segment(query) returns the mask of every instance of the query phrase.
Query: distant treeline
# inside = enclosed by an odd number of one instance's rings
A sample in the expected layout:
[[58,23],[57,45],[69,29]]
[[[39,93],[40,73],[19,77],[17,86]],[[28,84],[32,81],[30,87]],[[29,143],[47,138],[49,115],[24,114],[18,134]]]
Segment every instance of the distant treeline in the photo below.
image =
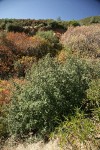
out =
[[69,26],[75,26],[73,27],[77,26],[86,25],[94,23],[100,23],[100,16],[93,16],[95,17],[91,17],[80,20],[76,21],[78,20],[65,21],[61,20],[56,19],[58,20],[48,19],[44,20],[42,19],[38,20],[32,19],[0,19],[0,30],[6,30],[8,32],[25,32],[26,34],[33,35],[39,30],[45,31],[50,30],[55,30],[59,29],[63,31],[61,32],[65,32]]
[[54,19],[41,20],[36,20],[32,19],[34,20],[28,19],[1,19],[0,22],[0,30],[5,30],[9,32],[13,32],[11,31],[18,32],[22,32],[29,33],[33,34],[33,28],[36,31],[40,30],[38,29],[43,30],[53,30],[58,29],[67,30],[68,26],[73,25],[73,26],[77,26],[81,24],[77,21],[74,20],[72,21],[67,22],[69,21],[53,20]]

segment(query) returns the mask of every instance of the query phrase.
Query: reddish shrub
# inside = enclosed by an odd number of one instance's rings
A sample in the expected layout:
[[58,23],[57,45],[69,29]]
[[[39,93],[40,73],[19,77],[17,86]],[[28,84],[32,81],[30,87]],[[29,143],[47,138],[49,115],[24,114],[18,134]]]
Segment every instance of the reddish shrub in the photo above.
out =
[[15,78],[11,81],[11,80],[6,81],[8,80],[0,80],[0,105],[2,105],[6,103],[9,103],[11,99],[12,93],[14,89],[14,83],[21,85],[25,84],[26,82],[26,80]]
[[6,80],[1,80],[0,83],[0,105],[5,104],[3,103],[8,103],[10,100],[10,94],[11,94],[10,90],[11,86],[10,82],[9,82]]
[[29,46],[30,40],[30,38],[24,33],[18,33],[10,32],[8,33],[7,34],[6,38],[9,42],[8,45],[8,48],[9,46],[11,50],[12,48],[13,53],[19,55],[17,56],[25,55],[26,52]]
[[23,57],[17,60],[14,64],[14,69],[16,73],[17,76],[25,76],[26,71],[29,70],[29,67],[30,69],[34,61],[35,62],[36,62],[36,58],[35,57],[23,56]]

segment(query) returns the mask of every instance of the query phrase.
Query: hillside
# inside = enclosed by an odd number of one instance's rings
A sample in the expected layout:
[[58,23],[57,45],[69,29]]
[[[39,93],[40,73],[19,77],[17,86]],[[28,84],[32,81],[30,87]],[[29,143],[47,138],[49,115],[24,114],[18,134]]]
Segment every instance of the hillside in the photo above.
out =
[[69,21],[54,20],[50,19],[44,20],[19,19],[21,20],[13,19],[0,19],[0,149],[5,150],[13,150],[11,149],[20,150],[36,150],[59,150],[59,149],[63,150],[67,149],[78,150],[82,149],[87,150],[100,150],[100,21],[100,16],[93,17],[87,18],[77,21],[73,20]]
[[90,24],[94,23],[93,21],[94,19],[95,23],[99,23],[100,21],[100,17],[98,16],[94,16],[96,17],[91,17],[80,20],[76,21],[78,20],[67,21],[57,20],[50,19],[44,20],[40,19],[42,20],[28,19],[0,19],[0,29],[3,30],[9,31],[20,32],[24,32],[28,34],[34,34],[39,30],[55,30],[59,29],[62,30],[63,33],[68,27],[72,25],[73,26],[77,26],[81,24],[81,23],[87,25],[85,24]]
[[[10,31],[9,30],[17,32],[18,30],[18,32],[22,32],[24,31],[27,32],[28,34],[28,29],[27,30],[27,31],[24,30],[27,28],[32,28],[36,29],[36,30],[40,29],[40,30],[44,28],[46,30],[50,30],[50,29],[54,30],[58,28],[61,29],[66,30],[68,27],[69,26],[71,25],[76,26],[80,24],[85,25],[91,24],[94,23],[100,23],[100,16],[94,16],[86,18],[79,20],[73,20],[69,21],[57,20],[49,19],[45,20],[41,19],[40,20],[30,19],[0,19],[0,29],[2,30],[6,30]],[[10,26],[12,27],[9,27]]]
[[84,25],[89,25],[93,23],[100,23],[100,16],[92,16],[90,17],[89,17],[79,20],[80,23]]
[[67,21],[57,21],[52,19],[44,20],[39,20],[23,19],[0,19],[0,29],[3,30],[18,32],[24,32],[28,34],[35,34],[35,32],[37,32],[39,30],[54,30],[58,28],[59,29],[66,30],[67,28]]

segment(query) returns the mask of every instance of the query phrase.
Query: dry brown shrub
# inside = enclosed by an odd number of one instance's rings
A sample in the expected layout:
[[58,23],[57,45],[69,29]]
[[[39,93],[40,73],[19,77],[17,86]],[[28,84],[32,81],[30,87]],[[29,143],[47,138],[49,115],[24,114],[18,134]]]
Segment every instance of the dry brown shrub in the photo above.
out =
[[15,76],[20,77],[21,76],[25,76],[26,72],[31,68],[32,64],[36,62],[37,61],[36,57],[22,56],[22,58],[21,58],[16,61],[15,61],[14,65],[14,69],[16,73]]
[[67,58],[67,54],[65,50],[64,50],[60,51],[60,52],[57,56],[57,58],[58,62],[63,63],[65,62]]
[[[9,32],[4,35],[3,33],[0,33],[0,76],[2,79],[9,78],[11,76],[12,76],[16,75],[18,68],[22,70],[22,73],[20,74],[24,74],[23,72],[26,68],[30,68],[29,66],[36,60],[34,59],[38,59],[44,56],[49,52],[52,50],[53,51],[50,43],[46,40],[39,37],[33,36],[35,37],[30,37],[24,33],[19,33]],[[15,64],[17,61],[17,69],[16,71]]]
[[7,45],[13,52],[14,53],[18,55],[21,55],[26,54],[27,50],[29,47],[31,42],[30,37],[29,37],[24,33],[20,33],[8,32],[6,38],[8,42]]
[[8,103],[10,100],[10,94],[11,94],[10,90],[11,86],[10,82],[9,82],[6,80],[0,80],[0,105],[5,104],[3,103]]
[[10,102],[11,98],[14,88],[14,83],[21,85],[22,85],[26,83],[26,80],[24,79],[13,78],[13,80],[0,80],[0,106],[4,104],[6,104]]
[[32,37],[30,37],[30,42],[31,40],[30,47],[28,49],[28,55],[30,56],[34,56],[38,59],[44,56],[49,52],[50,52],[51,48],[51,47],[50,43],[46,40],[40,37],[36,36]]
[[75,27],[69,27],[69,29],[62,35],[61,39],[61,43],[70,48],[73,52],[84,55],[85,53],[85,55],[98,57],[100,54],[100,24],[96,24],[98,25],[83,26],[79,27],[80,26],[73,28]]
[[8,45],[9,44],[8,46],[13,50],[13,52],[19,56],[24,56],[22,55],[29,56],[34,56],[38,58],[39,58],[47,54],[48,53],[48,49],[50,49],[50,43],[48,41],[36,36],[32,37],[27,36],[25,33],[19,33],[9,32],[8,34],[7,32],[7,37],[5,38],[9,41]]

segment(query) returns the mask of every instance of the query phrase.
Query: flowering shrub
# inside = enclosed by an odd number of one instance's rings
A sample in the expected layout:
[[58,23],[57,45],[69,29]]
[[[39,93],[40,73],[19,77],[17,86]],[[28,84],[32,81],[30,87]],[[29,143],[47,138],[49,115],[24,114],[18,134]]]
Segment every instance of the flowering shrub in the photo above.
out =
[[62,35],[61,42],[61,43],[70,48],[73,52],[73,53],[75,52],[76,53],[77,51],[77,54],[83,54],[80,56],[84,55],[93,56],[97,57],[98,54],[100,54],[100,26],[98,23],[97,25],[85,26],[77,27],[75,28],[71,27],[66,31],[64,35]]

